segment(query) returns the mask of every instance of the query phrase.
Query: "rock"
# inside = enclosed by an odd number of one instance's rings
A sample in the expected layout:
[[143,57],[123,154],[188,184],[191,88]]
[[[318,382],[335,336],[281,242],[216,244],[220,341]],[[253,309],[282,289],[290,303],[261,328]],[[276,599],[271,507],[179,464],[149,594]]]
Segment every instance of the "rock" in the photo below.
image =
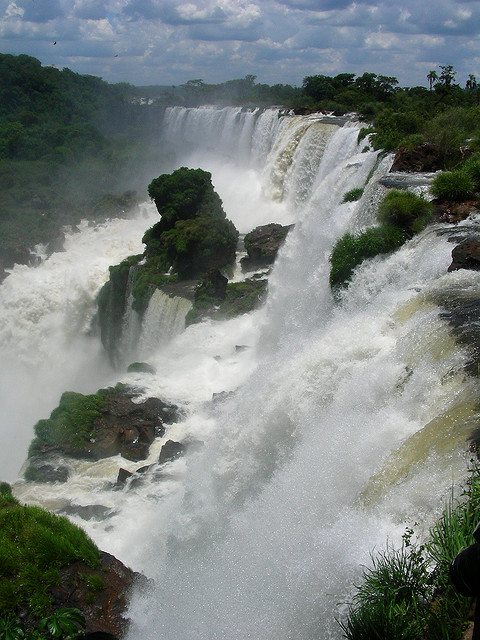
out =
[[156,374],[156,369],[152,366],[147,363],[141,362],[134,362],[129,365],[126,372],[133,373],[143,373]]
[[275,223],[271,223],[257,227],[245,236],[244,243],[248,256],[241,259],[242,270],[247,271],[262,267],[270,266],[274,261],[280,247],[283,243],[288,233],[294,225],[283,226]]
[[393,172],[434,172],[442,169],[442,157],[440,149],[435,145],[428,143],[423,143],[412,148],[404,146],[397,151],[391,170]]
[[38,483],[66,483],[70,475],[70,471],[67,466],[56,464],[54,460],[51,462],[46,461],[40,457],[36,456],[29,459],[29,464],[25,472],[25,480]]
[[[135,403],[130,392],[114,389],[100,390],[98,394],[89,396],[67,392],[62,395],[59,407],[52,412],[50,419],[39,421],[36,426],[37,439],[32,442],[31,454],[45,461],[47,456],[58,453],[76,458],[99,459],[120,454],[128,460],[138,461],[145,459],[148,455],[150,445],[156,437],[163,436],[165,430],[162,417],[171,422],[178,418],[178,408],[174,405],[167,404],[156,398],[150,398],[140,403]],[[52,444],[53,434],[60,429],[63,420],[70,425],[70,432],[63,433],[57,440],[56,444]]]
[[124,485],[129,478],[133,475],[133,473],[123,468],[120,468],[118,474],[116,482],[116,485]]
[[183,454],[185,450],[185,446],[181,443],[169,440],[162,446],[160,453],[158,463],[163,464],[174,460]]
[[452,262],[448,269],[449,272],[460,269],[480,270],[480,240],[473,238],[469,238],[457,245],[452,251]]
[[[148,582],[144,576],[129,569],[113,556],[105,552],[101,552],[100,568],[93,569],[83,562],[78,561],[60,569],[60,578],[58,584],[49,590],[53,603],[54,609],[66,606],[78,608],[85,617],[86,624],[85,635],[92,634],[107,634],[115,639],[123,638],[128,628],[128,620],[125,616],[128,604],[129,595],[134,585],[145,586]],[[92,583],[101,586],[92,588]]]
[[85,520],[104,520],[113,516],[116,513],[111,508],[101,505],[91,505],[83,506],[74,504],[70,504],[62,508],[60,512],[69,515],[76,515]]
[[437,222],[446,223],[455,223],[466,219],[473,213],[478,213],[478,201],[468,201],[460,203],[445,201],[435,203],[434,212],[434,217]]
[[55,237],[47,244],[46,248],[46,252],[48,256],[52,255],[53,253],[60,252],[65,252],[65,248],[64,245],[66,238],[65,234],[63,232],[59,232],[56,237]]

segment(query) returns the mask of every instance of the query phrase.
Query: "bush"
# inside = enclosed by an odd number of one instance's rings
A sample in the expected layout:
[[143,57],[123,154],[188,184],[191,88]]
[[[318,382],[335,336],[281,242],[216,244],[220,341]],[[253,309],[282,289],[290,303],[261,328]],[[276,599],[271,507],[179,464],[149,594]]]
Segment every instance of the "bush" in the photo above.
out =
[[432,207],[431,203],[409,191],[403,191],[392,189],[386,195],[380,204],[378,215],[379,221],[383,224],[392,225],[399,228],[409,236],[422,230],[426,225],[430,219],[432,214]]
[[358,235],[347,233],[335,243],[330,259],[331,264],[330,283],[332,287],[345,284],[350,278],[354,270],[364,259],[378,255],[388,253],[402,245],[405,241],[405,235],[401,230],[391,226],[385,225],[380,227],[373,227]]
[[0,615],[8,615],[15,612],[20,603],[26,603],[33,616],[43,616],[52,603],[47,589],[59,582],[59,569],[78,560],[82,560],[94,569],[99,565],[99,550],[84,532],[70,522],[67,518],[54,515],[38,507],[30,506],[22,506],[14,499],[11,503],[0,505]]
[[431,192],[434,197],[439,200],[446,201],[462,202],[473,197],[475,193],[475,184],[474,180],[464,168],[459,170],[443,172],[436,176],[431,186]]
[[34,428],[36,438],[30,446],[29,455],[33,455],[39,446],[43,444],[54,446],[61,445],[68,445],[72,455],[85,453],[89,448],[95,420],[101,417],[105,400],[98,394],[85,395],[74,392],[64,392],[61,397],[59,406],[52,411],[49,419],[42,419],[37,422]]
[[364,571],[363,579],[351,604],[346,622],[340,623],[347,640],[364,640],[379,639],[437,640],[441,638],[455,640],[461,639],[472,600],[458,594],[449,580],[449,565],[460,551],[474,542],[472,533],[480,517],[480,468],[474,467],[471,471],[466,490],[460,502],[448,504],[438,522],[431,528],[428,539],[424,545],[418,546],[412,542],[412,530],[407,528],[401,549],[395,550],[390,548],[373,559],[372,568]]
[[360,187],[359,188],[355,188],[349,191],[344,194],[342,202],[351,202],[359,200],[363,194],[364,189]]
[[476,153],[467,159],[462,168],[474,182],[476,191],[480,190],[480,153]]

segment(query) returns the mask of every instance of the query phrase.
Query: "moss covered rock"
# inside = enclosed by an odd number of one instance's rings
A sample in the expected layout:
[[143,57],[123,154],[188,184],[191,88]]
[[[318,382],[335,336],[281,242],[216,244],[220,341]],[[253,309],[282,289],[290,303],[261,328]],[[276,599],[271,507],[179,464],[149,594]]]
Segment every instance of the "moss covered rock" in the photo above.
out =
[[[98,459],[119,454],[130,460],[141,460],[147,457],[150,445],[156,437],[165,433],[162,418],[166,406],[160,399],[150,398],[142,403],[135,403],[129,393],[121,390],[109,389],[100,391],[96,394],[86,395],[73,392],[65,392],[62,396],[58,407],[53,410],[49,418],[38,421],[34,428],[36,437],[30,445],[29,457],[43,456],[57,452],[76,458]],[[33,473],[27,468],[26,477]],[[33,467],[38,468],[37,462]]]
[[243,258],[241,262],[243,271],[246,271],[271,265],[274,261],[280,247],[283,243],[288,233],[293,227],[293,225],[284,226],[275,223],[271,223],[257,227],[247,234],[244,239],[244,244],[247,256]]

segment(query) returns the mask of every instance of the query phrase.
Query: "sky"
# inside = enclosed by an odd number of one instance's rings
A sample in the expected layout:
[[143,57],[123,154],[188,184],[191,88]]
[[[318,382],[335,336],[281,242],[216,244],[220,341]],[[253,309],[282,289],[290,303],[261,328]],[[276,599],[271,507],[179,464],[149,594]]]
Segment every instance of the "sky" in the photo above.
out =
[[426,74],[434,68],[440,74],[440,65],[453,65],[458,83],[463,86],[471,73],[480,81],[480,0],[355,0],[148,0],[0,0],[0,53],[25,53],[39,59],[42,64],[98,76],[109,82],[128,82],[135,85],[179,85],[191,79],[201,79],[207,83],[218,83],[252,74],[256,76],[256,82],[301,86],[304,76],[318,74],[333,75],[346,72],[360,75],[365,71],[396,77],[401,86],[427,85]]

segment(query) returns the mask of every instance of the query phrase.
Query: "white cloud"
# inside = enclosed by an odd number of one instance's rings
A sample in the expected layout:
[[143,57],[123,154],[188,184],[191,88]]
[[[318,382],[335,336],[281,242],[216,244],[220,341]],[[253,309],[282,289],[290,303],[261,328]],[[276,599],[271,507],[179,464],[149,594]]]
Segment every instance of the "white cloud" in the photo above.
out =
[[5,18],[12,18],[23,17],[24,13],[24,9],[22,7],[18,7],[15,3],[16,2],[10,2],[5,11]]

